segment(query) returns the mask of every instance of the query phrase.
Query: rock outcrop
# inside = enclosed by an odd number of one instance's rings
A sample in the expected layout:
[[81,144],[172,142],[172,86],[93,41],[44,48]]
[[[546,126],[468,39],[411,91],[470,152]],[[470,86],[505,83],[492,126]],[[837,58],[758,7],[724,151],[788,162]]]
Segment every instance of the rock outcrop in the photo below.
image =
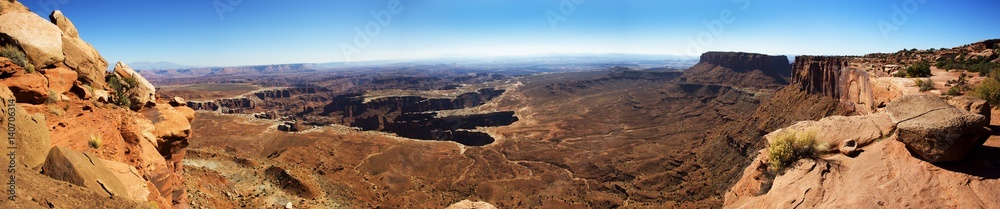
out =
[[446,209],[496,209],[496,207],[489,203],[481,201],[475,201],[475,202],[468,200],[463,200],[461,201],[453,204],[447,207]]
[[897,125],[890,118],[888,114],[882,113],[858,116],[835,116],[827,117],[817,121],[801,121],[790,126],[765,135],[765,137],[769,142],[774,140],[778,136],[785,132],[801,133],[802,132],[813,132],[818,143],[825,145],[833,150],[843,147],[846,140],[852,140],[855,145],[846,147],[862,147],[871,144],[877,140],[889,137],[895,129]]
[[48,89],[53,93],[60,95],[70,91],[74,85],[77,79],[78,73],[67,68],[59,66],[55,68],[45,69],[43,72],[43,74],[46,78],[48,82]]
[[[3,129],[8,133],[5,136],[13,135],[14,140],[14,144],[7,144],[16,147],[17,161],[29,168],[34,168],[42,164],[48,154],[51,141],[49,133],[46,127],[45,117],[39,114],[30,114],[21,106],[11,102],[14,98],[13,93],[5,86],[0,83],[0,104],[3,105],[0,111],[4,117],[0,124],[7,129]],[[14,127],[14,133],[10,132],[10,127]]]
[[[10,165],[17,170],[16,175],[2,175],[17,181],[17,200],[0,200],[3,209],[13,205],[39,205],[60,208],[76,207],[97,208],[138,208],[133,203],[138,203],[140,207],[154,204],[161,208],[186,208],[188,203],[185,190],[182,161],[186,152],[194,111],[184,106],[157,105],[154,86],[124,64],[117,65],[116,76],[136,81],[128,95],[135,105],[129,109],[139,110],[148,107],[140,112],[125,109],[108,103],[112,101],[105,80],[107,63],[93,47],[82,40],[74,24],[59,11],[52,12],[47,22],[16,1],[0,1],[0,44],[8,44],[24,51],[35,70],[30,72],[7,58],[0,58],[0,102],[4,107],[1,112],[11,120],[1,120],[13,140],[9,147],[15,147],[17,165]],[[97,204],[77,204],[83,201],[93,202]]]
[[12,91],[18,102],[25,103],[39,104],[44,103],[49,96],[48,82],[45,76],[37,73],[30,73],[7,58],[0,57],[0,84],[7,86]]
[[43,19],[34,13],[26,12],[12,12],[0,15],[0,40],[5,40],[6,44],[13,44],[19,46],[23,50],[34,66],[41,68],[63,62],[65,59],[62,48],[62,31],[56,26]]
[[[188,140],[191,135],[191,128],[190,121],[185,114],[166,104],[160,104],[151,108],[145,109],[141,112],[147,120],[142,120],[142,123],[150,122],[147,124],[139,125],[146,127],[141,132],[147,140],[151,138],[155,140],[153,144],[160,156],[157,160],[162,159],[166,167],[151,170],[152,183],[156,185],[162,195],[169,198],[175,204],[182,204],[188,202],[184,188],[184,180],[183,176],[184,172],[182,161],[187,153]],[[152,130],[149,129],[149,125],[152,125]],[[151,136],[149,131],[152,131]]]
[[990,132],[986,127],[988,123],[984,116],[955,108],[936,96],[926,95],[907,95],[891,102],[886,108],[889,115],[898,127],[897,133],[899,140],[905,144],[910,149],[926,160],[932,163],[962,160],[972,149],[984,144],[986,134]]
[[859,114],[868,114],[877,112],[879,107],[884,107],[888,102],[905,94],[918,94],[915,89],[909,90],[905,86],[913,84],[912,79],[888,77],[881,64],[877,65],[870,64],[874,58],[868,58],[845,56],[797,56],[794,65],[792,82],[802,91],[812,94],[822,95],[839,100],[841,106],[850,108]]
[[116,76],[122,79],[134,79],[137,85],[132,87],[132,88],[128,95],[131,102],[131,109],[136,110],[142,109],[144,107],[155,106],[155,88],[152,84],[131,68],[124,63],[118,62],[115,67],[114,72]]
[[289,170],[280,166],[271,166],[265,171],[273,184],[290,194],[293,194],[308,199],[315,199],[324,196],[324,194],[319,185],[306,173],[293,170]]
[[56,146],[50,151],[42,169],[45,175],[80,186],[85,187],[97,193],[104,194],[112,198],[116,196],[127,197],[129,196],[127,188],[104,163],[104,161],[90,154],[82,153],[60,146]]
[[820,160],[802,159],[795,166],[775,178],[772,183],[766,183],[766,155],[762,153],[744,170],[742,178],[726,193],[723,207],[728,208],[995,208],[1000,207],[1000,199],[997,195],[1000,182],[997,178],[1000,174],[996,167],[1000,165],[997,161],[1000,138],[988,148],[975,151],[969,161],[942,167],[911,156],[905,144],[889,139],[866,147],[864,152],[855,157],[840,155],[825,156]]
[[786,56],[773,56],[753,53],[733,52],[708,52],[701,55],[701,61],[690,69],[685,71],[679,80],[683,83],[708,84],[761,89],[778,89],[788,84],[788,77],[791,76],[791,67]]
[[65,56],[65,65],[69,67],[78,73],[82,82],[95,88],[103,88],[106,86],[105,77],[108,63],[92,46],[81,39],[77,30],[71,21],[63,15],[61,11],[55,10],[49,17],[50,21],[63,31],[62,41],[62,51]]

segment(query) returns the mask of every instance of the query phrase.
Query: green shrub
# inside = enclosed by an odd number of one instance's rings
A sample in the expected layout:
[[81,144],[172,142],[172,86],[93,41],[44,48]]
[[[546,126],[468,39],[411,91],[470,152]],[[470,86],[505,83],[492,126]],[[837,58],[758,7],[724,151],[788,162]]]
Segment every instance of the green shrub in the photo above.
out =
[[793,131],[784,131],[775,137],[768,145],[768,166],[771,171],[776,173],[781,171],[789,165],[799,159],[808,158],[813,158],[826,153],[830,149],[825,145],[821,145],[816,142],[816,133],[812,131],[797,132]]
[[0,47],[0,57],[5,57],[9,59],[16,64],[20,66],[25,68],[30,73],[34,72],[34,66],[29,63],[27,58],[24,52],[17,47],[12,45],[4,45]]
[[982,99],[986,100],[992,104],[1000,104],[1000,73],[998,73],[998,70],[994,70],[993,72],[989,73],[989,78],[985,79],[977,86],[972,91],[975,96]]
[[130,107],[132,101],[130,100],[129,96],[133,88],[137,86],[137,82],[136,79],[132,78],[119,79],[119,77],[114,75],[108,75],[106,79],[110,88],[114,90],[113,96],[114,104],[123,107]]
[[944,94],[946,95],[957,96],[962,94],[962,92],[961,87],[956,85],[957,86],[953,86]]
[[921,61],[913,64],[905,69],[906,76],[909,77],[913,78],[920,77],[929,77],[931,74],[930,68],[930,64],[926,62]]
[[928,91],[933,89],[933,81],[929,79],[914,79],[916,86],[918,86],[920,91],[923,92]]

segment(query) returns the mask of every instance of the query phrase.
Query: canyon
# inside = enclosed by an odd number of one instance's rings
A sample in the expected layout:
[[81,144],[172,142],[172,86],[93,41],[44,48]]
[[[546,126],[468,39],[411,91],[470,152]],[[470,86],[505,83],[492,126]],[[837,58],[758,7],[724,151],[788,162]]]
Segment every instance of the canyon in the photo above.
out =
[[[707,208],[888,207],[999,208],[1000,119],[977,86],[1000,81],[988,71],[972,71],[971,64],[1000,64],[1000,40],[986,40],[957,47],[849,56],[787,56],[742,52],[706,52],[693,61],[605,60],[592,57],[519,58],[471,64],[464,60],[267,65],[155,70],[134,69],[123,62],[110,63],[84,39],[69,18],[56,9],[45,20],[17,1],[0,1],[0,42],[7,57],[0,60],[0,112],[9,118],[0,122],[8,128],[8,171],[0,174],[8,183],[10,196],[0,201],[1,208]],[[782,158],[782,141],[794,136],[797,147],[790,159]],[[928,63],[930,75],[911,76],[910,70]],[[574,59],[568,64],[551,60]]]

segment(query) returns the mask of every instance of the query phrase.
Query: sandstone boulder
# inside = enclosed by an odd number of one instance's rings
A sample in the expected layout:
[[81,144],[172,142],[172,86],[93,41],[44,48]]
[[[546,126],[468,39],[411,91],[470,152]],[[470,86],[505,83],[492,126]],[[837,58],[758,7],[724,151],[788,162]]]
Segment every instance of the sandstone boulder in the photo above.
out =
[[169,104],[174,107],[182,106],[186,106],[186,102],[183,98],[179,97],[174,97],[170,100]]
[[971,150],[982,145],[985,141],[985,137],[988,132],[987,126],[989,121],[986,120],[985,116],[964,111],[949,105],[939,97],[930,95],[907,95],[889,103],[886,109],[893,121],[897,123],[897,131],[898,139],[923,159],[933,163],[939,162],[956,161],[963,159]]
[[49,17],[51,22],[57,26],[63,33],[64,36],[75,37],[79,37],[78,32],[74,25],[69,19],[64,16],[60,10],[54,10]]
[[814,131],[817,143],[823,144],[832,149],[839,149],[847,139],[852,140],[857,144],[853,147],[859,148],[870,144],[881,138],[889,137],[896,126],[885,113],[875,113],[875,114],[856,116],[833,116],[824,118],[818,121],[801,121],[790,126],[765,135],[765,137],[769,142],[773,141],[776,137],[784,132],[791,131],[797,133]]
[[115,177],[120,180],[125,188],[125,194],[123,196],[131,200],[142,202],[147,202],[150,191],[145,180],[139,174],[135,167],[130,165],[115,161],[105,160],[101,159]]
[[30,10],[18,1],[0,1],[0,15],[15,12],[30,12]]
[[63,62],[65,58],[62,48],[62,31],[56,26],[43,19],[34,13],[26,12],[13,12],[0,15],[0,35],[7,37],[22,48],[32,64],[39,68]]
[[972,113],[982,115],[987,118],[985,119],[990,122],[991,112],[991,107],[989,103],[985,100],[974,97],[968,96],[958,96],[947,100],[947,103],[959,109],[971,112]]
[[125,197],[128,195],[128,190],[125,186],[115,175],[102,160],[89,154],[79,152],[60,146],[56,146],[51,149],[43,167],[44,174],[52,178],[68,182],[80,186],[84,187],[100,194],[106,194],[112,197],[118,196]]
[[106,60],[89,44],[82,40],[79,36],[77,30],[71,21],[67,18],[58,9],[49,16],[51,22],[59,27],[64,32],[62,50],[65,55],[65,64],[77,72],[80,76],[81,81],[96,88],[103,88],[106,86],[105,77],[108,64]]
[[104,90],[94,90],[93,95],[93,99],[94,97],[96,101],[106,103],[110,102],[109,97],[110,97],[110,93],[108,91]]
[[0,84],[7,86],[12,91],[18,102],[23,103],[41,104],[45,102],[49,95],[48,82],[46,78],[40,74],[36,73],[28,73],[21,67],[15,64],[11,60],[0,57],[0,74],[8,78],[0,79]]
[[[51,144],[51,140],[46,125],[44,116],[40,114],[31,115],[20,106],[10,102],[9,100],[14,99],[12,92],[6,86],[0,85],[0,102],[3,106],[0,111],[4,117],[0,124],[4,127],[10,127],[11,117],[10,107],[14,106],[13,119],[15,130],[14,137],[18,162],[25,165],[30,168],[34,168],[42,164],[48,154]],[[5,129],[8,135],[10,134],[9,129]]]
[[49,69],[45,69],[43,73],[48,81],[48,88],[52,93],[61,94],[68,92],[73,87],[78,75],[77,73],[67,68],[59,66],[55,68]]
[[998,165],[996,149],[1000,149],[1000,140],[991,139],[988,143],[991,149],[981,149],[968,158],[968,161],[942,167],[914,157],[901,141],[887,140],[866,147],[865,153],[854,157],[839,155],[822,156],[820,160],[802,159],[781,175],[768,177],[766,170],[766,155],[758,155],[749,166],[743,171],[743,175],[725,195],[723,208],[906,208],[1000,208],[1000,196],[995,195],[1000,187],[1000,179],[995,178],[1000,171],[995,169]]
[[185,118],[187,118],[189,122],[192,122],[196,114],[196,111],[186,106],[176,106],[178,107],[174,107],[177,111],[183,114]]
[[74,39],[66,38],[64,36],[64,45],[63,50],[66,56],[65,64],[81,75],[80,80],[87,84],[91,85],[98,88],[102,88],[106,87],[106,83],[105,79],[108,63],[90,44],[85,42],[78,38]]
[[78,96],[77,97],[83,100],[88,100],[92,98],[93,98],[94,92],[93,93],[93,88],[78,81],[79,82],[74,82],[74,83],[73,87],[69,90],[74,94]]
[[191,129],[190,123],[185,115],[173,107],[166,105],[158,105],[152,108],[145,109],[141,112],[145,117],[151,121],[155,128],[154,134],[160,144],[170,141],[185,139],[189,136]]
[[124,63],[118,62],[115,67],[114,72],[116,76],[122,79],[134,79],[137,86],[133,86],[129,95],[132,102],[132,106],[131,109],[138,110],[144,107],[148,107],[155,106],[155,87],[138,73]]
[[489,203],[481,201],[477,201],[475,202],[466,199],[448,206],[446,209],[494,209],[498,208]]

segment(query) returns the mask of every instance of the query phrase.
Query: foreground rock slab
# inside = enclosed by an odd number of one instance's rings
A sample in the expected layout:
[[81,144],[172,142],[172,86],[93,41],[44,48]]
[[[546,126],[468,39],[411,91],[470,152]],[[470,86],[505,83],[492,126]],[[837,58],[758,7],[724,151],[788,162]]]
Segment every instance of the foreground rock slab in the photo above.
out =
[[905,144],[894,140],[885,140],[866,147],[866,151],[855,158],[842,155],[828,155],[819,160],[802,159],[782,175],[776,177],[771,185],[765,184],[766,155],[759,155],[750,166],[744,170],[744,175],[725,196],[724,208],[1000,208],[1000,196],[995,195],[1000,191],[1000,171],[996,170],[1000,163],[996,160],[1000,155],[1000,137],[987,143],[991,145],[975,151],[969,160],[945,166],[940,166],[912,157]]
[[897,123],[897,132],[899,140],[922,158],[933,163],[962,160],[972,149],[983,144],[986,138],[988,121],[985,116],[961,110],[950,105],[937,96],[925,95],[906,95],[888,104],[886,109],[893,122]]

